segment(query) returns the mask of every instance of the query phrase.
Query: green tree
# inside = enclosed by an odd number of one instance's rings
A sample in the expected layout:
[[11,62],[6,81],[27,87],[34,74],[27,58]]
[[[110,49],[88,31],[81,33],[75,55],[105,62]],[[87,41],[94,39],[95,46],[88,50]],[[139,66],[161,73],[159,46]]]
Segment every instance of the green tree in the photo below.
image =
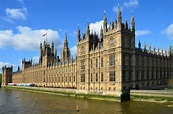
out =
[[0,74],[0,86],[2,82],[2,74]]

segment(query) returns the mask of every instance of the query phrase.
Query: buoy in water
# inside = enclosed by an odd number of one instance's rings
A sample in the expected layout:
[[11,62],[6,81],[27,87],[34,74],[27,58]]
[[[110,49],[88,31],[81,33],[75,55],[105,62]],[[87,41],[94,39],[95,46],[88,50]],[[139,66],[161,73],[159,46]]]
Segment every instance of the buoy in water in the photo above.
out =
[[76,111],[79,111],[78,105],[76,105]]
[[35,102],[39,101],[37,100],[36,98]]

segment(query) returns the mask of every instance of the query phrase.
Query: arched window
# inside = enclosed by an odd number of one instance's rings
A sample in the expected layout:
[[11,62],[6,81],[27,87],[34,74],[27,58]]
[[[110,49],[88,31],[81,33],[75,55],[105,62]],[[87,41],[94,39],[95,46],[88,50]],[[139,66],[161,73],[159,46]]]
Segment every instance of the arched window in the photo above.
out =
[[109,54],[109,65],[111,66],[115,66],[115,54],[111,54],[110,56]]

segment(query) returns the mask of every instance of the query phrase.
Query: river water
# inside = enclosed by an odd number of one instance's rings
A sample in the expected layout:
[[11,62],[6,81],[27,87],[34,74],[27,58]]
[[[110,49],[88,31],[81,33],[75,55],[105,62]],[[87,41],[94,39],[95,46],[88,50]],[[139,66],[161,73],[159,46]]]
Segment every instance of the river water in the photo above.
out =
[[[130,101],[121,103],[109,101],[90,100],[84,99],[76,98],[64,96],[60,96],[41,93],[31,92],[19,90],[0,88],[0,114],[173,114],[173,108],[169,107],[167,107],[168,103],[160,103],[140,102]],[[76,111],[76,106],[78,106],[79,110],[79,112]]]

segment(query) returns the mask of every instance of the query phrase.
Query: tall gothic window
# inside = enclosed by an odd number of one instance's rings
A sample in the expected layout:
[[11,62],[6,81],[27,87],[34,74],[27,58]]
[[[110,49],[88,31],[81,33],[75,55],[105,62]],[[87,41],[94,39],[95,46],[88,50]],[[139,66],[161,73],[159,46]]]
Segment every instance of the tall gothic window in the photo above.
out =
[[109,65],[111,66],[115,66],[115,54],[111,54],[109,57]]
[[109,81],[115,81],[115,71],[110,71],[109,74]]
[[90,80],[92,83],[93,79],[92,74],[91,75]]
[[81,74],[81,82],[85,82],[85,74]]
[[98,73],[96,73],[96,82],[98,82]]
[[91,60],[91,69],[92,67],[92,58]]
[[85,60],[81,60],[81,69],[85,69]]
[[75,77],[74,75],[73,81],[75,82]]
[[101,67],[103,67],[103,56],[101,59]]
[[98,59],[96,57],[96,68],[98,68]]
[[101,72],[101,81],[102,83],[104,79],[103,76],[103,72]]

